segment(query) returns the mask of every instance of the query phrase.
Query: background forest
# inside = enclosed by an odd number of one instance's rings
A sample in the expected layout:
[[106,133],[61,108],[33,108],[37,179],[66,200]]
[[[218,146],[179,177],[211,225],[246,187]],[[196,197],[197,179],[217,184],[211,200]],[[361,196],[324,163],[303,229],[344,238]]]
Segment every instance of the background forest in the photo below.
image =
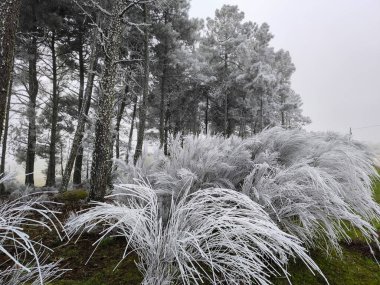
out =
[[[44,186],[57,186],[66,191],[73,170],[73,184],[77,186],[92,181],[92,188],[102,180],[100,188],[108,184],[104,177],[110,177],[111,165],[103,165],[106,157],[136,162],[144,147],[154,140],[167,152],[168,141],[174,136],[192,134],[221,134],[226,137],[237,135],[243,138],[274,126],[297,128],[309,122],[308,118],[302,115],[300,96],[292,90],[290,81],[295,68],[287,51],[274,49],[270,44],[272,37],[268,23],[258,24],[244,20],[244,13],[235,6],[224,6],[216,11],[214,19],[201,20],[188,18],[190,1],[132,1],[125,7],[113,7],[113,2],[103,1],[101,8],[96,1],[21,1],[19,28],[16,38],[16,47],[12,85],[6,112],[1,172],[7,169],[5,158],[8,152],[10,161],[15,158],[25,166],[25,185],[34,185],[36,162],[46,161]],[[124,17],[118,23],[111,13],[112,9],[119,9]],[[101,170],[103,175],[96,174]]]

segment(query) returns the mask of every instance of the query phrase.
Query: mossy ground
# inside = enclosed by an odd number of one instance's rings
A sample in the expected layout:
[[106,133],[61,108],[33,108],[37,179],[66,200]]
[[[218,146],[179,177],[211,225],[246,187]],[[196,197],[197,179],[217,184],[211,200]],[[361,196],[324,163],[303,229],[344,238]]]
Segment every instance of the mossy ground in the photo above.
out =
[[[68,272],[59,280],[51,283],[55,285],[106,285],[110,284],[117,285],[125,284],[132,285],[141,283],[142,277],[135,265],[136,256],[132,254],[122,261],[119,266],[115,269],[122,256],[124,251],[125,241],[121,238],[109,238],[103,241],[86,265],[87,260],[91,255],[94,249],[92,245],[99,236],[86,234],[76,244],[72,242],[64,245],[53,235],[49,233],[38,233],[36,235],[43,239],[50,246],[54,249],[53,259],[64,259],[62,265],[66,268],[71,268],[72,270]],[[343,257],[327,256],[323,253],[318,251],[311,252],[311,256],[321,269],[331,285],[380,285],[380,267],[376,262],[374,258],[369,252],[368,247],[359,237],[355,237],[351,244],[343,244]],[[295,285],[320,285],[327,284],[325,280],[318,274],[314,275],[305,267],[301,261],[296,260],[289,265],[290,281]],[[375,198],[380,204],[380,181],[374,183]],[[285,277],[271,279],[275,285],[289,284]],[[380,261],[380,254],[376,254],[376,255]]]
[[[343,253],[341,257],[334,255],[327,257],[324,253],[316,251],[311,253],[311,256],[318,265],[328,280],[330,285],[380,285],[380,265],[376,262],[375,257],[380,262],[380,254],[377,249],[374,257],[370,252],[368,245],[364,242],[362,238],[353,233],[351,236],[353,240],[350,244],[343,244]],[[328,283],[320,276],[312,274],[300,261],[292,262],[289,267],[289,271],[291,275],[289,278],[293,285],[323,285]],[[380,204],[380,181],[374,181],[373,186],[375,200]],[[273,280],[276,285],[288,284],[286,278],[277,278]],[[380,231],[380,223],[374,224]]]

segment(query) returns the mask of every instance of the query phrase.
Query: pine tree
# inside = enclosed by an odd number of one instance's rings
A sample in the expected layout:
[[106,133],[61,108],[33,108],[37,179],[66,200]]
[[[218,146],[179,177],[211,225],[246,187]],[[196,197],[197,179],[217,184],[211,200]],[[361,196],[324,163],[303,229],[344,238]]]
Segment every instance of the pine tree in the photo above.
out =
[[122,14],[126,7],[123,0],[115,0],[113,4],[110,22],[107,31],[107,41],[104,47],[105,57],[102,77],[100,85],[101,91],[96,117],[94,149],[92,157],[91,178],[91,185],[90,198],[96,200],[102,200],[105,195],[111,171],[109,161],[112,143],[112,126],[113,108],[115,96],[116,67],[119,59],[122,27]]
[[0,4],[0,141],[3,134],[4,123],[6,115],[6,110],[8,94],[10,90],[9,86],[11,81],[11,76],[13,68],[14,55],[16,36],[16,32],[18,28],[18,22],[21,0],[3,0]]

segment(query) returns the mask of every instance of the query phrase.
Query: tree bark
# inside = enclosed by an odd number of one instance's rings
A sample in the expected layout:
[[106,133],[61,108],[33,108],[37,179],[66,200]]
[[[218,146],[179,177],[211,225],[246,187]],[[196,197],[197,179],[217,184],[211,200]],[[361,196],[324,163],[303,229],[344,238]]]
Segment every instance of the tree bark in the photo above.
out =
[[84,67],[83,45],[83,43],[82,35],[80,32],[79,37],[79,47],[78,51],[79,65],[79,84],[78,103],[78,118],[79,118],[83,103],[84,89],[85,65]]
[[145,128],[146,118],[147,106],[147,102],[149,83],[149,46],[148,48],[149,34],[148,36],[149,31],[147,26],[148,20],[148,13],[147,4],[145,3],[143,4],[144,16],[145,29],[144,38],[144,68],[143,91],[142,98],[139,113],[139,122],[136,148],[134,156],[134,164],[136,165],[137,162],[142,153],[143,144]]
[[[226,87],[224,91],[225,92],[224,105],[224,135],[225,137],[229,137],[228,126],[228,91]],[[225,77],[225,81],[227,81],[228,60],[228,55],[226,54],[225,53],[224,60]]]
[[124,112],[126,105],[127,96],[129,91],[129,86],[127,85],[126,84],[124,97],[123,97],[119,107],[116,119],[116,124],[115,129],[116,137],[115,141],[116,147],[115,145],[116,151],[116,159],[119,159],[120,157],[120,128],[121,122]]
[[110,156],[110,144],[112,144],[112,125],[113,109],[115,94],[114,88],[116,79],[115,77],[116,73],[117,61],[119,58],[120,47],[121,41],[122,23],[121,11],[123,11],[124,4],[122,0],[115,0],[113,5],[111,21],[108,30],[108,40],[105,47],[105,56],[104,69],[101,84],[101,92],[97,114],[97,118],[95,126],[95,139],[93,155],[92,157],[90,198],[94,200],[103,200],[109,183],[110,164],[108,160]]
[[29,63],[28,70],[28,91],[29,95],[28,116],[29,123],[28,128],[28,137],[26,158],[25,177],[25,185],[34,186],[34,168],[36,152],[37,133],[36,126],[36,103],[38,92],[37,65],[38,52],[37,43],[37,38],[35,34],[36,30],[36,23],[35,8],[33,5],[32,9],[32,13],[34,18],[34,26],[32,30],[30,42],[28,48]]
[[20,9],[21,0],[2,0],[0,4],[0,141],[3,133],[4,123],[6,115],[6,106],[7,96],[9,88],[13,66],[15,45],[16,33],[18,26],[18,21]]
[[74,185],[81,185],[81,176],[83,160],[83,150],[82,143],[86,121],[87,116],[90,108],[95,74],[95,69],[97,64],[98,56],[97,45],[95,40],[96,36],[94,36],[93,44],[92,44],[89,67],[89,71],[88,71],[86,88],[84,94],[84,104],[82,104],[77,126],[69,155],[64,172],[61,185],[60,191],[62,192],[66,191],[74,164],[75,163],[73,182]]
[[205,117],[205,133],[207,136],[208,132],[208,128],[209,120],[208,116],[209,106],[209,98],[207,93],[207,89],[205,88],[204,92],[206,95],[206,100]]
[[[160,148],[162,148],[164,144],[165,138],[165,105],[167,74],[168,56],[168,52],[169,52],[167,39],[165,37],[164,44],[164,48],[162,66],[161,86],[160,91],[161,95],[160,102],[160,115],[159,130],[160,144]],[[164,12],[164,24],[166,25],[168,21],[167,16],[168,12]]]
[[[82,183],[82,177],[83,155],[83,149],[82,142],[84,133],[85,119],[87,118],[90,107],[91,102],[93,85],[95,74],[95,68],[97,64],[98,57],[97,52],[98,54],[96,43],[96,34],[94,31],[93,44],[90,59],[89,68],[89,72],[87,78],[87,83],[84,98],[82,93],[82,100],[79,92],[79,108],[78,123],[77,130],[80,129],[78,140],[79,146],[75,146],[75,150],[74,155],[76,155],[75,160],[74,170],[73,177],[73,182],[74,186],[80,186]],[[83,54],[83,46],[81,46],[80,53],[79,59],[80,65],[80,79],[81,81],[83,76],[83,85],[80,86],[80,91],[83,90],[84,84],[84,74],[85,72]],[[70,177],[73,166],[71,164],[69,177],[66,177],[67,181],[66,188]],[[82,112],[83,100],[84,102],[84,115]],[[81,115],[83,117],[81,122],[79,124]],[[83,124],[83,126],[79,127],[80,124]],[[74,141],[72,147],[74,149]],[[69,163],[72,164],[73,162]]]
[[261,91],[260,98],[260,131],[262,131],[264,127],[263,106],[263,94]]
[[[8,93],[7,98],[6,114],[5,121],[4,131],[2,143],[2,152],[0,168],[0,174],[4,174],[5,172],[6,153],[7,149],[7,143],[9,124],[9,117],[11,98],[12,92],[12,88],[13,80],[11,76],[11,81],[10,81]],[[0,184],[0,194],[4,193],[5,189],[4,184]]]
[[46,186],[55,186],[56,170],[56,151],[57,131],[58,113],[59,97],[57,81],[57,62],[55,42],[56,43],[55,32],[53,30],[51,40],[52,63],[53,83],[52,81],[53,86],[52,95],[52,107],[51,130],[49,151],[49,158],[48,165],[46,182]]
[[134,101],[131,123],[129,135],[127,150],[126,157],[126,163],[130,162],[129,161],[129,155],[131,150],[133,135],[135,121],[137,110],[138,99],[137,95],[134,94],[133,97],[133,101]]
[[166,110],[165,115],[165,126],[164,143],[164,155],[168,156],[170,155],[168,149],[168,138],[169,134],[170,122],[169,123],[171,113],[170,112],[170,98],[168,101]]
[[8,96],[7,100],[6,113],[4,131],[2,143],[2,152],[0,168],[0,174],[3,174],[5,170],[6,151],[7,149],[7,141],[9,125],[9,116],[11,99],[12,91],[12,86],[13,80],[11,79],[9,86]]

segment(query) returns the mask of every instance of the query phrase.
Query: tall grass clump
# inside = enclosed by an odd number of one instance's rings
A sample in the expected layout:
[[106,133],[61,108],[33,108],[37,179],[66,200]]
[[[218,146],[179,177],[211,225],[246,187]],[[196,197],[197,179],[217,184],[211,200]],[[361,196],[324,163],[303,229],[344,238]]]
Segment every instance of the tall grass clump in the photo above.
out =
[[[377,234],[371,223],[379,219],[380,211],[378,204],[374,201],[371,186],[372,182],[378,175],[373,165],[373,155],[365,145],[350,139],[349,137],[331,133],[312,133],[301,130],[287,130],[280,128],[272,128],[245,140],[233,137],[227,139],[216,136],[190,136],[183,139],[174,139],[169,148],[170,156],[165,157],[160,151],[151,156],[143,156],[137,167],[128,166],[126,181],[131,182],[136,178],[143,177],[156,189],[164,189],[175,195],[190,178],[192,182],[191,191],[212,187],[224,187],[244,193],[263,207],[275,222],[285,231],[300,238],[309,247],[322,247],[329,253],[331,249],[340,253],[339,241],[343,239],[349,242],[354,231],[368,241],[378,243]],[[166,210],[170,203],[162,199]]]
[[249,148],[252,154],[253,168],[243,184],[242,191],[264,207],[271,217],[287,232],[297,236],[309,246],[322,246],[327,250],[333,249],[340,252],[339,239],[350,241],[350,232],[356,231],[362,235],[368,242],[372,241],[378,244],[377,234],[371,223],[379,219],[380,210],[379,205],[373,200],[372,179],[377,179],[377,172],[373,165],[373,157],[370,151],[362,144],[352,140],[348,137],[330,133],[311,133],[300,130],[284,130],[280,128],[275,128],[263,132],[250,141]]
[[50,210],[46,207],[52,203],[41,201],[36,197],[31,196],[26,199],[23,197],[12,201],[4,202],[0,205],[0,252],[6,259],[4,263],[0,265],[0,284],[42,284],[60,275],[64,272],[57,267],[58,263],[45,264],[46,258],[45,252],[51,250],[40,241],[35,241],[25,232],[25,228],[38,227],[44,228],[50,231],[54,230],[61,238],[59,233],[60,221],[55,217],[56,212]]
[[143,155],[136,167],[128,165],[124,174],[119,175],[120,184],[115,186],[114,192],[105,203],[94,203],[93,207],[82,212],[67,223],[66,227],[71,236],[84,231],[97,231],[100,235],[96,245],[107,236],[123,236],[126,240],[126,249],[123,259],[131,249],[140,257],[137,264],[144,277],[144,284],[200,284],[204,282],[235,284],[270,284],[269,278],[273,275],[287,274],[286,265],[290,257],[298,257],[312,269],[320,270],[306,254],[304,247],[309,248],[321,247],[328,253],[332,251],[341,252],[340,240],[345,240],[349,242],[353,231],[365,238],[368,243],[374,242],[378,245],[377,233],[371,223],[380,219],[380,209],[374,200],[371,188],[372,180],[377,178],[371,153],[365,146],[346,137],[331,133],[311,133],[300,130],[288,130],[273,128],[248,139],[203,136],[174,139],[169,147],[169,157],[158,151],[151,155]]
[[188,186],[178,190],[182,195],[171,195],[170,211],[165,222],[162,217],[159,195],[166,195],[165,191],[153,189],[150,185],[140,182],[136,184],[116,185],[118,192],[108,197],[109,202],[96,202],[93,207],[82,212],[68,221],[65,228],[71,237],[80,232],[96,231],[100,234],[96,246],[107,236],[121,236],[126,238],[126,248],[123,257],[124,259],[130,250],[136,252],[138,256],[137,266],[144,276],[143,284],[149,285],[178,284],[201,284],[205,282],[234,284],[271,284],[268,277],[282,273],[287,275],[286,266],[290,257],[298,257],[312,269],[321,273],[317,266],[308,256],[298,239],[280,230],[260,206],[245,195],[233,190],[218,188],[209,188],[190,192],[190,188],[193,184],[189,181]]
[[138,179],[143,176],[155,189],[165,189],[174,193],[190,180],[192,181],[191,192],[200,189],[212,187],[220,187],[236,190],[250,172],[253,166],[250,153],[246,146],[246,142],[237,137],[232,137],[227,139],[220,136],[188,136],[183,138],[178,137],[172,140],[168,148],[169,156],[164,156],[161,150],[158,150],[152,154],[144,154],[138,162],[136,167],[129,165],[124,168],[120,168],[121,172],[121,181],[133,183],[134,179]]

